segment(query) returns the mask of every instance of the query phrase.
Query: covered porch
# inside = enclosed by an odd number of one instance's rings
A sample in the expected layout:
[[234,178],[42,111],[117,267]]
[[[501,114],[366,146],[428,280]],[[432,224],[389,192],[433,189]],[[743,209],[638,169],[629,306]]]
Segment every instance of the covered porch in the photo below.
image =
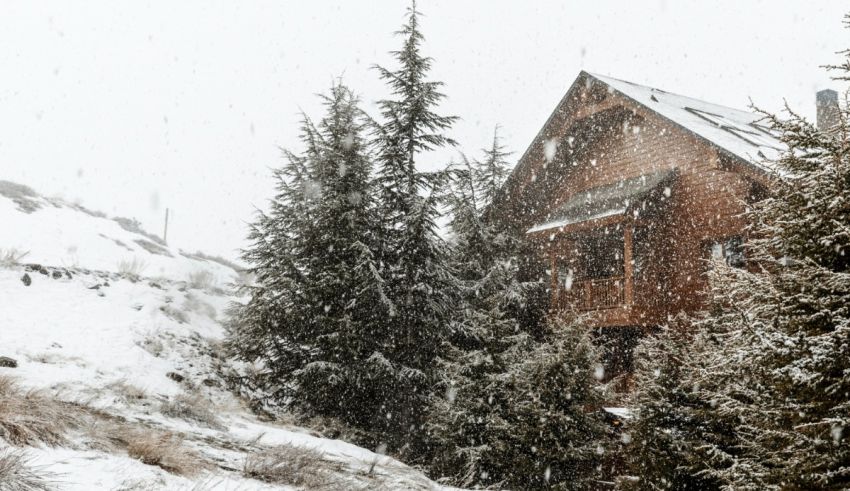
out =
[[658,216],[659,206],[669,195],[671,182],[675,176],[675,170],[664,170],[623,180],[613,184],[597,187],[574,195],[561,204],[545,221],[529,229],[527,234],[541,244],[546,253],[551,275],[551,307],[555,310],[568,309],[590,315],[594,327],[642,325],[646,316],[636,298],[636,277],[645,266],[636,253],[636,230],[643,230],[646,222]]

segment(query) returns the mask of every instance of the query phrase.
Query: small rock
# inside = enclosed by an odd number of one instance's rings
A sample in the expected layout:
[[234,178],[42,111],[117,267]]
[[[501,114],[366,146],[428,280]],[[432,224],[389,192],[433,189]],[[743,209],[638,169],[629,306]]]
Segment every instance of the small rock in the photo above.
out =
[[0,367],[13,368],[17,368],[18,364],[16,360],[12,358],[4,356],[0,356]]
[[32,284],[32,280],[28,273],[25,273],[21,278],[21,280],[25,286],[29,286]]
[[207,378],[202,381],[202,384],[208,387],[219,387],[220,385],[219,381],[216,380],[211,378]]
[[99,290],[101,288],[101,284],[97,283],[99,284],[93,285],[95,286],[88,287],[88,289],[93,290]]
[[38,270],[39,273],[43,275],[48,276],[49,274],[49,272],[45,267],[41,266]]
[[59,270],[54,270],[52,273],[52,278],[55,279],[60,279],[62,276],[62,272],[58,271]]
[[184,376],[174,372],[169,372],[165,375],[169,378],[178,383],[181,383],[185,378]]

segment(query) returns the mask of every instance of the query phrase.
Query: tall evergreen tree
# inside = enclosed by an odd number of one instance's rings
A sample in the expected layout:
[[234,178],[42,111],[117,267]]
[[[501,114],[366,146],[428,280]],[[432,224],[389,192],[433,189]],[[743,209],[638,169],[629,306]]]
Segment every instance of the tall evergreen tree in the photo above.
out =
[[444,96],[439,90],[441,82],[426,80],[432,61],[421,53],[422,34],[419,28],[420,15],[414,3],[408,11],[406,23],[398,34],[402,37],[402,49],[392,52],[398,64],[397,70],[376,67],[392,94],[392,98],[379,101],[382,121],[374,123],[374,145],[378,166],[379,212],[383,221],[377,256],[381,264],[381,273],[386,280],[387,296],[396,305],[393,315],[378,321],[382,346],[375,354],[387,376],[382,378],[385,405],[379,413],[398,444],[404,441],[407,433],[419,427],[427,398],[435,381],[435,365],[457,295],[457,282],[448,264],[448,247],[439,235],[436,221],[440,215],[441,189],[446,181],[445,173],[425,173],[416,169],[422,153],[454,143],[444,133],[457,118],[438,115],[434,110]]
[[433,474],[451,477],[457,485],[503,485],[514,488],[529,489],[569,485],[586,487],[602,456],[596,450],[605,431],[600,417],[585,410],[601,403],[601,392],[593,375],[597,361],[595,349],[583,327],[573,319],[557,318],[546,323],[544,285],[539,276],[524,278],[520,270],[521,240],[502,227],[498,221],[485,219],[485,213],[506,174],[507,162],[497,135],[481,161],[463,159],[463,165],[455,171],[450,202],[452,214],[453,266],[462,282],[462,307],[451,324],[452,330],[442,367],[447,377],[442,396],[433,399],[426,428],[438,451],[430,457]]
[[286,151],[287,165],[275,173],[278,191],[268,214],[261,213],[250,234],[254,245],[243,253],[257,279],[257,285],[248,289],[251,300],[233,310],[233,336],[229,344],[242,360],[259,363],[261,369],[253,378],[276,402],[300,409],[304,414],[333,416],[363,427],[374,413],[374,406],[364,407],[362,386],[368,385],[369,357],[375,350],[375,338],[368,324],[375,317],[391,313],[394,308],[383,292],[383,282],[372,254],[377,236],[377,222],[370,184],[370,163],[363,137],[364,118],[357,106],[357,98],[344,86],[337,84],[322,99],[327,114],[316,124],[303,117],[301,136],[305,149],[301,155]]
[[[788,147],[774,163],[778,172],[769,197],[755,205],[748,215],[752,225],[746,250],[750,266],[742,270],[715,263],[710,273],[710,308],[692,323],[699,349],[691,351],[692,361],[686,363],[672,390],[688,390],[711,410],[691,412],[693,431],[682,434],[679,442],[704,454],[699,475],[714,481],[719,489],[847,489],[850,485],[850,386],[850,239],[850,119],[846,98],[838,110],[837,126],[820,129],[789,109],[787,118],[766,114],[766,121]],[[638,408],[638,421],[654,417],[652,408],[667,396],[660,395],[643,402]],[[846,62],[838,67],[840,80],[850,79],[850,51]]]
[[511,154],[507,152],[499,136],[499,127],[497,126],[494,131],[492,143],[489,148],[483,149],[484,159],[474,161],[473,171],[476,175],[475,183],[478,188],[478,193],[482,202],[489,205],[493,203],[510,173],[510,168],[507,159]]
[[692,320],[679,317],[642,341],[635,353],[636,364],[633,391],[628,398],[635,415],[627,422],[627,440],[621,449],[628,473],[618,480],[618,490],[680,490],[707,491],[719,489],[722,481],[706,472],[719,461],[739,455],[734,422],[719,414],[706,395],[717,380],[699,378],[699,374],[705,373],[711,363],[718,363],[712,355],[718,348],[719,339],[704,332],[698,335],[693,331]]

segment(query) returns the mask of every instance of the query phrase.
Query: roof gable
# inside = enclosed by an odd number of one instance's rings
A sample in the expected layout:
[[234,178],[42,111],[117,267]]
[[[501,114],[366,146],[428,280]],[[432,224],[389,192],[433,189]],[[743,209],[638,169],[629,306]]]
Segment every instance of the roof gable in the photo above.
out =
[[653,112],[693,133],[746,162],[770,173],[775,170],[770,162],[778,157],[784,146],[774,133],[764,125],[759,124],[760,115],[715,104],[614,78],[588,73],[589,76]]
[[559,145],[569,135],[580,133],[598,129],[600,120],[633,115],[644,119],[648,117],[667,123],[680,134],[689,138],[695,145],[702,144],[714,150],[723,164],[742,172],[759,181],[769,181],[777,173],[770,161],[782,151],[784,144],[767,128],[759,124],[760,116],[755,113],[734,109],[644,86],[582,71],[572,83],[525,151],[487,213],[524,230],[539,222],[541,208],[548,199],[544,186],[559,168],[551,165],[558,151]]

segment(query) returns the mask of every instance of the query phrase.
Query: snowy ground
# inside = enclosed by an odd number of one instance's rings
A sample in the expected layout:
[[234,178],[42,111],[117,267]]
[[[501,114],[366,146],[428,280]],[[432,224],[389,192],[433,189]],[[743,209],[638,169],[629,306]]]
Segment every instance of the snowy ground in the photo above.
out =
[[[247,456],[267,449],[296,447],[320,456],[322,468],[333,475],[325,484],[325,489],[440,489],[420,473],[390,458],[338,440],[325,439],[307,429],[260,421],[247,410],[243,402],[225,389],[218,369],[223,362],[218,345],[225,335],[221,322],[228,304],[234,300],[226,286],[239,275],[225,263],[182,253],[100,215],[26,192],[24,197],[0,183],[0,355],[16,359],[18,367],[0,368],[0,377],[13,376],[23,388],[39,390],[49,398],[77,403],[132,431],[177,435],[203,461],[205,470],[188,479],[131,457],[126,450],[101,448],[88,443],[82,433],[61,447],[34,446],[24,449],[40,470],[51,474],[57,489],[86,490],[222,489],[227,490],[294,489],[281,484],[269,484],[242,476]],[[182,403],[190,405],[190,417],[170,409]],[[0,451],[9,445],[0,438]],[[8,257],[19,258],[15,265]]]

